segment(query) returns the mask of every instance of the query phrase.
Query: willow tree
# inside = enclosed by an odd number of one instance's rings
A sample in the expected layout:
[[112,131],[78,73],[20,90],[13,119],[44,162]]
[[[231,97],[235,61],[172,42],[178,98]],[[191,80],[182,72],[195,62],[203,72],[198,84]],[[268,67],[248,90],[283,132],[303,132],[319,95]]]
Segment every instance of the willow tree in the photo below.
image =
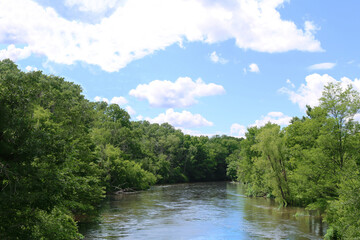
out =
[[284,142],[283,134],[280,130],[280,126],[275,124],[268,123],[261,129],[260,133],[256,136],[257,143],[252,147],[261,153],[261,157],[256,158],[255,165],[257,165],[261,168],[265,169],[265,178],[272,189],[272,193],[276,198],[282,205],[286,206],[290,199],[290,192],[288,183],[287,170],[287,166],[286,148]]

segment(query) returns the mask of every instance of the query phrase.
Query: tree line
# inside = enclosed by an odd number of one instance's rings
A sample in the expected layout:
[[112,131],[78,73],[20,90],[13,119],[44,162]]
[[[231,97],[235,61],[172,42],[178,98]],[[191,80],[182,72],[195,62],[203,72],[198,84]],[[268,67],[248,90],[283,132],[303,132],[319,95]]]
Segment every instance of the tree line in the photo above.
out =
[[206,181],[232,180],[243,182],[248,195],[272,197],[282,205],[295,205],[317,210],[324,215],[329,226],[326,239],[352,239],[360,236],[360,180],[359,176],[360,152],[360,124],[353,119],[360,109],[360,94],[349,86],[345,89],[338,84],[326,85],[318,107],[307,107],[306,116],[300,118],[294,117],[290,125],[282,129],[277,125],[269,123],[263,127],[252,127],[247,130],[246,138],[237,138],[226,136],[200,137],[187,135],[168,124],[152,124],[146,121],[131,121],[128,113],[117,105],[103,102],[89,102],[82,94],[81,87],[60,77],[44,74],[40,71],[22,72],[11,60],[2,60],[0,66],[0,239],[81,239],[76,222],[95,221],[98,215],[99,206],[106,195],[120,191],[144,190],[155,184]]

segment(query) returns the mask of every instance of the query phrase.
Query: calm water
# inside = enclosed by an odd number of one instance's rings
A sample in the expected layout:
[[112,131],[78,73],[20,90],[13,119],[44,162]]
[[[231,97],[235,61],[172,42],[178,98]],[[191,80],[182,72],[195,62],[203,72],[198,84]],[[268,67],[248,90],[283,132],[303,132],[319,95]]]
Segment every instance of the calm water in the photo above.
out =
[[81,233],[88,239],[169,239],[173,240],[180,239],[262,239],[320,239],[326,229],[319,217],[309,215],[300,208],[279,208],[272,200],[261,198],[247,198],[244,194],[242,185],[233,183],[221,182],[211,183],[182,184],[163,186],[156,186],[147,191],[130,194],[114,196],[106,202],[102,213],[103,219],[101,223],[81,226]]

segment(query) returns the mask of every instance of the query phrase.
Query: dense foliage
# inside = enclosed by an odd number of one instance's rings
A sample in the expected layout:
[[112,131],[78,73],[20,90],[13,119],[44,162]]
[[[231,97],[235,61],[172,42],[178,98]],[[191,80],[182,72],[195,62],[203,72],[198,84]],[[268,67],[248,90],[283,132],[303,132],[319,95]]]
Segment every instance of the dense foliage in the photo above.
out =
[[109,105],[105,102],[93,103],[84,98],[80,87],[59,77],[45,75],[40,71],[25,73],[19,70],[15,64],[9,60],[2,60],[0,64],[0,216],[0,239],[78,239],[82,237],[78,232],[77,221],[92,221],[97,215],[98,206],[107,193],[122,191],[143,190],[156,183],[171,183],[195,181],[226,180],[226,157],[240,148],[240,139],[225,136],[210,138],[185,135],[168,124],[151,124],[147,121],[131,123],[129,114],[115,104]]
[[360,108],[360,95],[350,87],[344,88],[338,84],[330,84],[325,88],[318,107],[307,107],[306,117],[293,118],[290,125],[282,129],[278,125],[269,123],[262,128],[252,127],[248,129],[245,140],[221,135],[210,138],[186,135],[168,124],[151,124],[146,121],[132,122],[128,113],[117,105],[103,102],[92,103],[85,99],[79,86],[58,77],[45,75],[40,71],[24,73],[10,60],[2,60],[0,66],[0,239],[81,239],[77,226],[77,221],[91,221],[96,218],[98,206],[107,193],[122,191],[144,190],[156,183],[170,183],[225,180],[229,179],[244,182],[248,195],[273,197],[282,205],[296,205],[319,211],[324,216],[329,226],[326,239],[360,239],[360,126],[354,119]]
[[294,117],[290,125],[282,129],[277,125],[269,123],[261,128],[254,127],[249,129],[246,135],[246,139],[242,141],[240,151],[236,151],[227,158],[229,170],[231,177],[245,183],[249,196],[273,196],[282,206],[289,204],[303,206],[313,210],[318,210],[321,214],[325,213],[325,220],[330,225],[326,235],[326,239],[360,239],[360,177],[359,173],[360,167],[360,124],[353,118],[360,110],[360,94],[349,86],[345,89],[338,83],[331,83],[325,87],[319,107],[307,107],[307,115],[301,119]]

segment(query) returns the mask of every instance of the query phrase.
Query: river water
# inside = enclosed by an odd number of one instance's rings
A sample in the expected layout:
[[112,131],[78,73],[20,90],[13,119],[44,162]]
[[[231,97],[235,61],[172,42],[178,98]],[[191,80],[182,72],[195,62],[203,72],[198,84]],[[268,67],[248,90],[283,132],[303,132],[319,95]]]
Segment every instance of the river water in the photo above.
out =
[[184,239],[208,240],[213,239],[321,239],[327,227],[322,223],[321,218],[304,211],[304,209],[291,207],[281,208],[271,199],[259,198],[249,198],[244,195],[244,187],[240,184],[225,182],[214,182],[212,183],[201,183],[181,184],[153,187],[149,190],[135,193],[113,196],[105,202],[100,223],[80,226],[80,230],[86,239],[167,239],[173,240]]

